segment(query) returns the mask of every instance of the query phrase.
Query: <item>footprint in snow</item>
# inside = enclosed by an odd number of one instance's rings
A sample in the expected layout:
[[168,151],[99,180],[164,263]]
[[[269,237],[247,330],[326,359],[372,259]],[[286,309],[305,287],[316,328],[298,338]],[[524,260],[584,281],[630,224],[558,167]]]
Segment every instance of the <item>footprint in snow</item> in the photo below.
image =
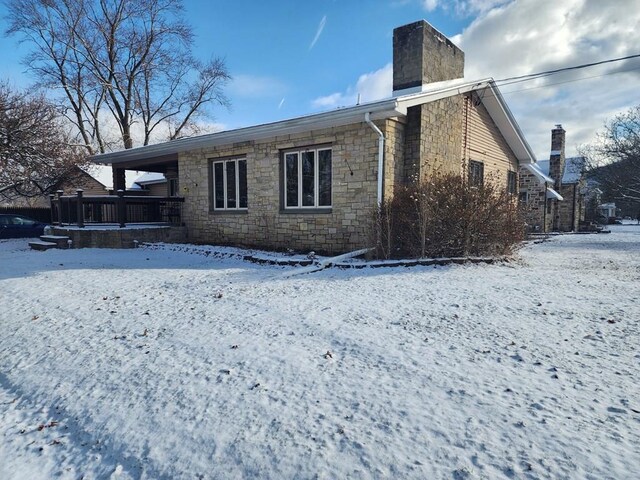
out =
[[624,409],[612,406],[607,408],[607,411],[611,413],[624,414],[625,414],[628,412]]

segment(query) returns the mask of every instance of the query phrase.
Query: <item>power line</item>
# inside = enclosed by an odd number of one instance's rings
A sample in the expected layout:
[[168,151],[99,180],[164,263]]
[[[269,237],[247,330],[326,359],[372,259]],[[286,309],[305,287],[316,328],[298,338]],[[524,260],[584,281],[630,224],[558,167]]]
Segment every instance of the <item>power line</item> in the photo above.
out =
[[496,83],[501,82],[505,82],[518,83],[510,81],[518,80],[524,81],[545,76],[556,74],[561,72],[582,69],[604,64],[637,58],[640,58],[640,54],[636,54],[627,56],[615,58],[591,63],[551,70],[530,74],[519,76],[510,77],[502,79],[495,80]]
[[[625,73],[640,70],[640,67],[636,67],[636,68],[621,70],[613,72],[608,72],[603,74],[584,77],[577,78],[560,82],[550,83],[533,87],[523,88],[521,89],[503,92],[501,93],[504,95],[535,89],[546,88],[558,85],[580,81],[595,78],[612,75],[620,73]],[[513,82],[511,83],[504,84],[500,86],[509,85],[518,82]]]

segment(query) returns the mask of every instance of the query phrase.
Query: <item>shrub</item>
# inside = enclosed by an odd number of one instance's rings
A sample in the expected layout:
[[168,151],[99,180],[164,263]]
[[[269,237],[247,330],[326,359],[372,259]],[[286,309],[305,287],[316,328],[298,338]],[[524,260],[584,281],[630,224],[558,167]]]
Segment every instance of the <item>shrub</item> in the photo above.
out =
[[412,183],[397,189],[392,200],[380,206],[374,213],[372,221],[372,232],[376,258],[411,258],[507,255],[511,253],[524,238],[524,223],[519,212],[517,198],[507,193],[505,188],[489,177],[482,186],[473,186],[459,175],[433,175],[427,180]]

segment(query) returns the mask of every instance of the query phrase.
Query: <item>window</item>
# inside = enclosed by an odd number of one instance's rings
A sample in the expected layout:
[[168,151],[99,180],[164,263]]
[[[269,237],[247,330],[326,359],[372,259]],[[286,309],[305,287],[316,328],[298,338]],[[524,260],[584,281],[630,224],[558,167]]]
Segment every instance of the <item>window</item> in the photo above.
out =
[[470,160],[469,165],[469,181],[472,186],[483,186],[484,170],[484,166],[483,162],[481,162]]
[[169,196],[171,197],[175,197],[179,195],[178,184],[178,179],[176,178],[170,178],[169,181]]
[[247,195],[247,165],[245,159],[232,159],[220,161],[212,161],[213,179],[213,204],[214,210],[244,210],[248,208]]
[[510,171],[508,171],[507,178],[507,192],[510,194],[515,195],[517,192],[517,177],[516,172]]
[[319,148],[297,151],[288,151],[284,153],[284,209],[315,208],[322,208],[331,207],[332,191],[331,179],[332,173],[332,152],[330,148]]
[[523,204],[527,204],[529,200],[529,193],[526,191],[521,191],[519,195],[519,202]]

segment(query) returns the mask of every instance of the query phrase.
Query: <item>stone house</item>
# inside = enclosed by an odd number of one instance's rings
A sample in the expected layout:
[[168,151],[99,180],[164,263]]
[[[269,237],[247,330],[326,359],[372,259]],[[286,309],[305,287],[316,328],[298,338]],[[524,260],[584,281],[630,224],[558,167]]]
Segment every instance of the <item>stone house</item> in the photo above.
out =
[[[557,125],[551,132],[551,150],[549,160],[540,160],[535,164],[528,165],[521,169],[520,176],[520,201],[524,205],[526,221],[531,230],[543,233],[554,231],[564,232],[578,231],[581,222],[585,220],[585,200],[586,180],[584,175],[585,157],[565,157],[565,146],[566,132],[561,125]],[[540,181],[541,175],[544,181]]]
[[499,182],[515,196],[518,189],[517,173],[522,165],[535,162],[533,154],[493,79],[470,81],[464,79],[464,53],[424,20],[394,29],[393,37],[393,93],[391,98],[282,121],[184,139],[96,156],[93,162],[112,165],[115,189],[124,189],[124,172],[128,169],[163,173],[169,182],[174,178],[177,190],[184,199],[182,218],[190,241],[196,242],[321,251],[332,253],[354,250],[370,245],[369,228],[372,212],[379,203],[392,197],[395,187],[436,172],[452,172],[468,175],[471,181],[482,182],[487,177]]

